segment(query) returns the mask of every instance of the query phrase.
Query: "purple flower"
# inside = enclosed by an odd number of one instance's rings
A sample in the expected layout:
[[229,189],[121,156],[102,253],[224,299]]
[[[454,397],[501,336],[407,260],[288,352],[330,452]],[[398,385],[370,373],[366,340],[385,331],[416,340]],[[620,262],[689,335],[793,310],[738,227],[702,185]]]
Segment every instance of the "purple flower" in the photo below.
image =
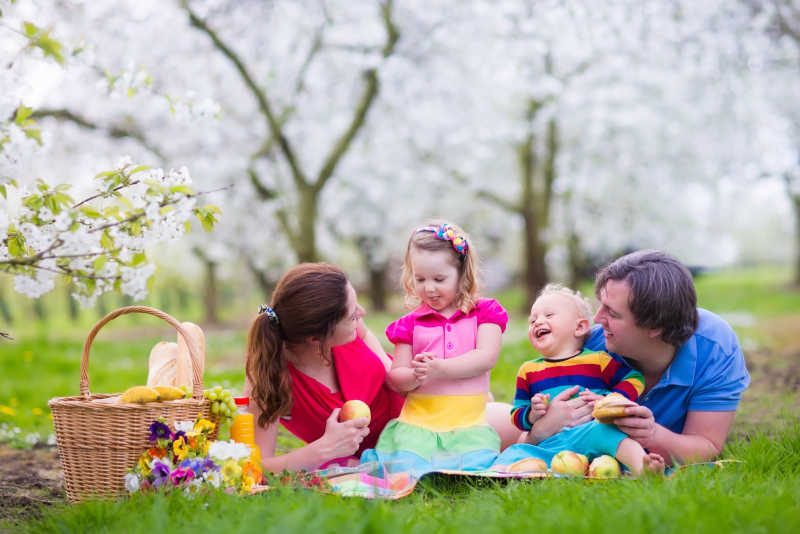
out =
[[179,464],[180,467],[192,470],[196,475],[200,475],[204,470],[204,465],[201,459],[193,458],[195,459],[187,459]]
[[151,442],[155,442],[159,439],[171,439],[172,434],[168,425],[160,421],[154,421],[150,426],[150,435],[149,439]]
[[169,479],[170,473],[170,469],[168,465],[161,462],[157,461],[153,463],[153,467],[151,472],[151,476],[154,477],[153,484],[154,487],[158,487],[162,485]]
[[184,442],[188,443],[188,438],[186,438],[186,434],[185,432],[181,430],[174,433],[172,437],[173,441],[183,437],[184,441]]
[[185,469],[181,467],[177,467],[170,475],[170,479],[173,485],[177,486],[182,483],[191,481],[195,476],[194,472],[190,469]]
[[203,463],[203,471],[219,471],[220,467],[221,466],[217,465],[214,461],[209,458],[205,458],[205,459]]

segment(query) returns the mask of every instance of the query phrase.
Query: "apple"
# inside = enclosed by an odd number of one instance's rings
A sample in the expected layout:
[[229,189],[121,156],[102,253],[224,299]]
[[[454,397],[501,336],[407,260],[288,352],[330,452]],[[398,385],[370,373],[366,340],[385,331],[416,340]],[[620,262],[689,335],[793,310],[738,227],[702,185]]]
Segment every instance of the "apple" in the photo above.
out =
[[533,472],[546,473],[548,468],[546,462],[538,458],[525,458],[509,465],[505,470],[507,472]]
[[339,421],[344,422],[356,418],[365,418],[369,421],[371,418],[371,412],[369,406],[364,402],[360,400],[349,400],[343,404],[339,416]]
[[588,467],[588,461],[585,461],[585,455],[584,457],[571,451],[565,450],[558,453],[552,458],[550,468],[553,472],[563,474],[575,476],[584,476]]
[[621,474],[621,468],[617,460],[613,457],[609,455],[601,455],[594,459],[589,466],[589,476],[596,478],[618,478]]

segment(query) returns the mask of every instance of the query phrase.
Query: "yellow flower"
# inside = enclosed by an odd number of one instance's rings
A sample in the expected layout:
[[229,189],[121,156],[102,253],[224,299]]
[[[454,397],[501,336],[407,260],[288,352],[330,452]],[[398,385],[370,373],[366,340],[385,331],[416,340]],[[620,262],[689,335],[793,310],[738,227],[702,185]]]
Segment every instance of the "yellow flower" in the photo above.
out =
[[240,477],[242,473],[241,466],[234,459],[229,459],[223,466],[221,470],[222,475],[225,481],[233,481]]
[[145,453],[140,456],[138,464],[138,469],[139,473],[143,476],[147,476],[151,471],[150,466],[150,462],[149,454]]
[[186,443],[182,435],[181,437],[173,442],[173,451],[177,459],[181,461],[185,459],[189,451]]
[[42,409],[38,408],[33,408],[31,411],[32,414],[38,416],[43,415],[43,413]]
[[241,490],[244,492],[249,492],[255,483],[255,481],[252,477],[245,475],[242,478],[242,485]]
[[199,419],[195,422],[194,429],[195,432],[202,432],[206,431],[210,432],[214,430],[215,424],[212,422],[205,419]]
[[15,410],[12,408],[4,405],[0,405],[0,413],[11,416],[15,416]]

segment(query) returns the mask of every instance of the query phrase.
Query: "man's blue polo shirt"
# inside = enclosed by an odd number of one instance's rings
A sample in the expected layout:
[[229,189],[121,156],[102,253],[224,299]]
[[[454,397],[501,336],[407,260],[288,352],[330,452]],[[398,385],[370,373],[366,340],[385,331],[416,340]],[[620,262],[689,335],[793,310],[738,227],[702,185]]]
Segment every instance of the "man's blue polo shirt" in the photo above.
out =
[[[687,411],[736,411],[742,392],[748,387],[750,379],[736,335],[730,326],[718,316],[706,310],[698,308],[699,322],[697,330],[689,340],[679,348],[674,359],[657,384],[646,394],[638,399],[639,403],[646,406],[652,411],[657,422],[676,433],[682,433]],[[599,325],[594,325],[585,347],[592,350],[606,350],[604,333]],[[614,358],[626,361],[617,354],[610,353]]]

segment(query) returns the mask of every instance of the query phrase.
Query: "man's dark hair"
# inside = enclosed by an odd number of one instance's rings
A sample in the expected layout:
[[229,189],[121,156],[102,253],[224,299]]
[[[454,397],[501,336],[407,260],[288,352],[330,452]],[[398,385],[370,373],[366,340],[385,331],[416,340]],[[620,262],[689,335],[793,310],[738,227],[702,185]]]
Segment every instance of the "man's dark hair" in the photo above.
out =
[[609,280],[626,281],[631,289],[629,305],[638,327],[663,330],[660,337],[665,342],[678,347],[687,341],[696,330],[698,321],[696,292],[691,274],[687,268],[670,255],[656,250],[641,250],[622,256],[599,271],[595,281],[595,293],[599,300],[601,291]]

